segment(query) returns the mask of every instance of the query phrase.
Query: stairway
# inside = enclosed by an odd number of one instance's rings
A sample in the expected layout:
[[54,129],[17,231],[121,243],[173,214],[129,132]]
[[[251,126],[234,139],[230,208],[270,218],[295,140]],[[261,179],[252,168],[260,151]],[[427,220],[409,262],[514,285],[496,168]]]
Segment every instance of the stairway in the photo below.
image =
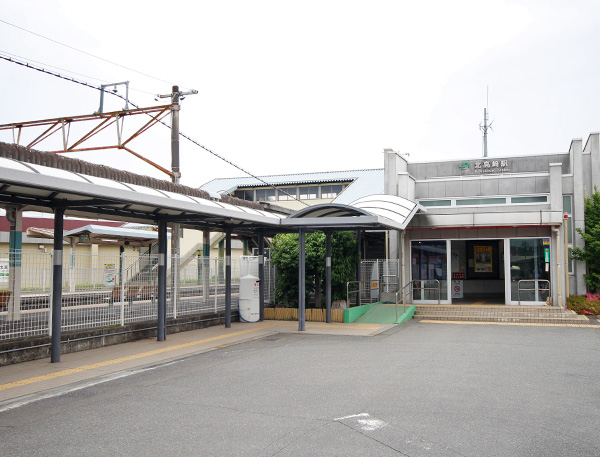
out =
[[586,318],[571,311],[562,309],[558,307],[542,306],[484,305],[480,306],[468,305],[429,305],[417,304],[414,319],[423,320],[450,321],[465,321],[488,322],[544,324],[566,324],[595,325],[595,321],[591,321]]

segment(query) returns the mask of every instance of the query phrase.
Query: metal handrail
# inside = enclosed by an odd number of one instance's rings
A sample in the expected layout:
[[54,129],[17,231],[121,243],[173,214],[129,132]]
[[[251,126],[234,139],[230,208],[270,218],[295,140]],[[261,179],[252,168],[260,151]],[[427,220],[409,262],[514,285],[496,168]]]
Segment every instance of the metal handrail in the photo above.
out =
[[[414,286],[415,283],[420,283],[424,281],[433,281],[437,282],[437,287],[421,287],[420,290],[437,290],[438,300],[438,306],[441,302],[441,294],[440,281],[436,279],[417,279],[409,282],[398,291],[396,293],[396,322],[398,319],[398,315],[399,295],[402,294],[405,289],[410,286]],[[404,310],[404,314],[406,311],[406,305],[405,298],[410,294],[412,298],[414,287],[410,287],[409,291],[402,295],[402,302]],[[413,301],[411,297],[411,303]]]
[[[366,281],[348,281],[347,284],[347,306],[350,307],[350,293],[357,292],[357,306],[361,306],[361,290],[362,292],[361,286],[365,284]],[[380,288],[380,280],[370,280],[369,283],[369,291]],[[350,284],[358,284],[358,289],[354,290],[349,290]],[[377,283],[377,287],[372,287],[372,283]],[[373,297],[369,301],[370,303]]]
[[[399,279],[398,275],[384,275],[386,274],[382,275],[382,279],[384,280],[385,288],[386,289],[385,292],[388,293],[389,291],[390,285],[398,285],[399,283]],[[393,282],[386,280],[386,278],[396,278],[398,281]]]
[[438,306],[441,302],[441,292],[440,281],[436,279],[417,279],[410,282],[413,283],[419,282],[420,283],[429,281],[430,282],[435,282],[437,283],[437,287],[419,287],[419,289],[424,290],[437,290],[438,302]]
[[351,281],[347,282],[347,307],[350,308],[350,292],[349,288],[350,284],[358,284],[358,289],[356,290],[352,290],[352,292],[358,292],[357,295],[357,306],[360,306],[360,286],[363,281]]
[[[545,279],[522,279],[518,281],[518,301],[519,305],[521,304],[521,300],[520,296],[521,290],[528,291],[547,291],[550,297],[550,281]],[[528,288],[522,288],[521,286],[521,282],[537,282],[537,287],[532,288],[534,289]],[[541,288],[539,287],[539,283],[547,283],[547,288]]]

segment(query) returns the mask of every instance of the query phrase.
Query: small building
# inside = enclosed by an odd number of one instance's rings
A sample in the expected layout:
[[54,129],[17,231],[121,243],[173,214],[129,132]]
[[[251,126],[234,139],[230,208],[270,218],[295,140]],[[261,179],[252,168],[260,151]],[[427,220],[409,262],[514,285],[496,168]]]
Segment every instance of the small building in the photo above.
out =
[[464,301],[503,304],[534,304],[551,303],[564,305],[566,295],[585,293],[585,263],[570,259],[567,252],[574,247],[583,247],[583,240],[574,228],[584,228],[584,200],[600,183],[600,134],[592,132],[585,143],[580,139],[573,140],[567,153],[520,156],[476,157],[434,162],[412,162],[405,156],[390,150],[384,150],[384,168],[380,169],[294,174],[248,178],[215,179],[201,188],[208,191],[226,193],[248,200],[270,202],[296,210],[307,205],[330,203],[349,203],[367,195],[383,193],[400,196],[419,204],[420,209],[403,232],[370,233],[370,243],[378,249],[362,248],[363,258],[381,258],[397,260],[400,265],[399,284],[413,283],[414,298],[422,302],[435,301],[450,304]]

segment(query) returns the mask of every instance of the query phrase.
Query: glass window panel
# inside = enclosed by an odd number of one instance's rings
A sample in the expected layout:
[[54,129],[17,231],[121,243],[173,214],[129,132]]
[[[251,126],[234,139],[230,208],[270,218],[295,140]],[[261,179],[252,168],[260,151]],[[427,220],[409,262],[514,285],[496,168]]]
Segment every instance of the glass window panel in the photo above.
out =
[[481,198],[479,199],[472,199],[456,200],[456,206],[471,205],[499,205],[506,204],[506,198]]
[[298,188],[296,187],[283,187],[278,190],[278,199],[283,201],[288,200],[293,200],[297,198],[297,192]]
[[549,262],[545,262],[546,258],[550,258],[549,245],[544,245],[544,238],[534,238],[530,239],[510,239],[511,290],[511,300],[518,303],[520,297],[521,302],[545,302],[549,295],[549,291],[543,289],[549,289],[550,273]]
[[342,185],[324,185],[322,186],[321,187],[321,198],[334,198],[341,193],[342,189]]
[[299,189],[299,193],[300,199],[304,200],[305,199],[317,199],[318,197],[318,193],[319,187],[317,186],[310,186],[306,187],[300,187]]
[[573,266],[572,249],[570,248],[568,248],[568,270],[570,274],[573,273]]
[[254,190],[252,189],[250,190],[237,190],[234,192],[234,196],[241,199],[251,201],[255,200],[254,199]]
[[572,220],[572,216],[569,216],[567,219],[567,232],[568,244],[573,244],[573,231]]
[[447,259],[446,240],[442,241],[422,241],[412,242],[411,252],[412,280],[422,280],[413,284],[413,300],[438,300],[438,280],[440,289],[439,291],[441,300],[447,300]]
[[269,189],[257,189],[256,192],[256,200],[259,201],[272,201],[276,200],[276,193],[275,189],[271,188]]
[[526,196],[524,197],[512,197],[511,199],[511,203],[546,203],[547,201],[547,196]]
[[425,207],[442,206],[451,206],[452,201],[450,200],[430,200],[426,201],[419,201],[419,204]]
[[572,214],[572,202],[571,195],[563,195],[563,212],[567,214]]

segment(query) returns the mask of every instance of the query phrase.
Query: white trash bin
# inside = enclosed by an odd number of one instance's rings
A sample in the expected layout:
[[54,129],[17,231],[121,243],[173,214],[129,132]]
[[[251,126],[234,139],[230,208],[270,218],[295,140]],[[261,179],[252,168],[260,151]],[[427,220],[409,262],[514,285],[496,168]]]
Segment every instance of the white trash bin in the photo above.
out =
[[240,278],[239,295],[239,313],[241,321],[250,322],[258,322],[260,318],[260,299],[259,278],[252,275],[247,275]]

